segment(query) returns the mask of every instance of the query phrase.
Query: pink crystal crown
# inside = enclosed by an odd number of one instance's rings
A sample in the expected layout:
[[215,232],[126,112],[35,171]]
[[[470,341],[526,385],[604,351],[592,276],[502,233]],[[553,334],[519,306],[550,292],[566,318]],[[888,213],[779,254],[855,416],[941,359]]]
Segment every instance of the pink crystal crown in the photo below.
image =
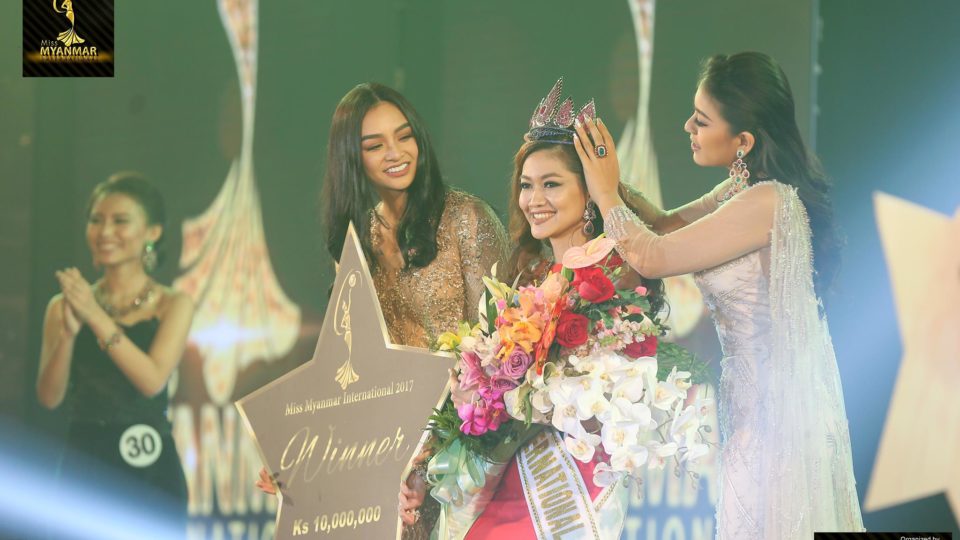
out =
[[593,98],[575,114],[573,101],[569,97],[560,102],[563,84],[562,76],[555,84],[546,97],[542,99],[531,117],[528,131],[523,138],[528,141],[544,141],[572,145],[575,121],[584,122],[597,116]]

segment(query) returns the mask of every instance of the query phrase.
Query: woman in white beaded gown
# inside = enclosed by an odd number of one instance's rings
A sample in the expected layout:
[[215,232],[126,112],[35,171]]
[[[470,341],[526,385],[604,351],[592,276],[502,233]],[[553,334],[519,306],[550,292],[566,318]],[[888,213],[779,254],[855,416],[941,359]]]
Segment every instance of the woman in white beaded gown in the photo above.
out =
[[795,122],[793,96],[783,70],[770,57],[756,52],[714,56],[704,64],[694,101],[695,111],[683,127],[690,135],[693,160],[700,166],[730,166],[730,177],[699,200],[669,212],[646,203],[637,217],[618,196],[619,168],[612,137],[601,121],[578,126],[577,146],[591,197],[603,214],[607,234],[616,241],[620,254],[641,274],[652,279],[692,272],[713,315],[723,352],[719,398],[721,437],[720,495],[717,507],[717,537],[723,540],[738,539],[800,540],[813,538],[813,531],[863,531],[853,472],[847,421],[834,351],[819,296],[830,282],[838,249],[827,185],[816,159],[805,147]]

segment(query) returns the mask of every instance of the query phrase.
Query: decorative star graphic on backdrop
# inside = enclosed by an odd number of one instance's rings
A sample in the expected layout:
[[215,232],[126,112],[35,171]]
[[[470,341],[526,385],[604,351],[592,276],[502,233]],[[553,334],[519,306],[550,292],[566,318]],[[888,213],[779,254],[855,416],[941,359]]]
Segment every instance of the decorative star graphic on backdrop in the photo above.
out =
[[874,196],[878,225],[888,264],[903,344],[903,357],[864,506],[865,510],[872,511],[944,492],[956,518],[960,518],[960,413],[960,315],[960,211],[952,218],[879,192]]
[[355,230],[350,226],[314,357],[308,362],[236,402],[267,468],[281,486],[276,538],[340,538],[400,538],[396,499],[400,484],[427,435],[422,431],[433,408],[438,408],[445,396],[452,356],[391,343]]

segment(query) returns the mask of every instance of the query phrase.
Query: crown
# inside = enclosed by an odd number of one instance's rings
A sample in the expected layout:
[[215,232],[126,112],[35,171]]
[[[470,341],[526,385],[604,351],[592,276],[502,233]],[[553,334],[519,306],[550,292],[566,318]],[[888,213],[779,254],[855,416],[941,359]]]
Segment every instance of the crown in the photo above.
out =
[[528,141],[544,141],[572,145],[575,121],[582,123],[597,116],[593,98],[574,115],[574,105],[572,99],[568,97],[562,103],[560,100],[563,84],[562,76],[555,84],[547,96],[540,101],[531,118],[528,131],[523,138]]

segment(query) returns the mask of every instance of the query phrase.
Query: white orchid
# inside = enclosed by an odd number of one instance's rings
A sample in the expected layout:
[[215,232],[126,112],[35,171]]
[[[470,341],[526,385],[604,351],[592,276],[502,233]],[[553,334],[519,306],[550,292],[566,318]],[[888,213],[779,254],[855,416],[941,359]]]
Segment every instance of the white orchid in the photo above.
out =
[[641,401],[644,395],[644,379],[641,375],[634,377],[624,377],[614,384],[611,394],[615,398],[623,398],[632,402],[637,402]]
[[613,398],[611,410],[615,411],[612,421],[623,421],[636,422],[643,431],[651,431],[656,429],[657,423],[653,417],[653,412],[647,405],[641,402],[633,402],[623,397]]
[[649,450],[648,469],[664,469],[667,459],[677,454],[679,450],[679,445],[672,443],[663,444],[658,441],[649,441],[645,447]]
[[581,373],[588,373],[601,380],[606,384],[610,384],[614,382],[625,375],[618,373],[624,369],[626,365],[631,363],[629,359],[619,354],[608,351],[599,351],[583,357],[570,356],[569,361],[571,366]]
[[681,462],[695,462],[709,453],[709,445],[699,442],[692,442],[687,446],[685,451],[681,454],[680,459]]
[[541,389],[539,390],[533,390],[531,397],[531,404],[535,412],[534,414],[540,413],[542,415],[547,415],[550,411],[554,409],[554,403],[550,400],[549,393],[546,389]]
[[631,360],[623,361],[618,365],[610,369],[610,375],[613,382],[617,383],[625,379],[638,379],[642,382],[646,376],[651,376],[655,378],[658,370],[658,364],[656,358],[652,357],[641,357]]
[[667,382],[672,384],[685,393],[692,385],[690,381],[691,373],[686,371],[678,371],[675,366],[668,375]]
[[675,366],[666,381],[657,381],[653,378],[647,377],[648,386],[654,389],[651,399],[653,406],[664,411],[668,411],[672,409],[674,405],[678,400],[683,401],[686,397],[686,390],[682,390],[676,385],[678,378]]
[[595,465],[593,481],[596,486],[603,487],[613,485],[626,475],[622,472],[614,471],[612,467],[607,463],[602,462]]
[[504,393],[503,398],[506,412],[513,418],[522,421],[526,421],[526,412],[523,406],[523,402],[520,398],[520,393],[522,386],[519,386]]
[[610,463],[612,470],[625,473],[632,476],[641,476],[642,468],[647,462],[649,455],[649,450],[644,446],[638,444],[619,448],[615,453],[611,454],[611,458]]
[[613,455],[624,448],[637,445],[640,431],[640,423],[631,421],[612,421],[604,423],[601,428],[601,437],[605,452],[610,455]]
[[[574,424],[579,425],[584,420],[590,419],[593,415],[589,407],[580,407],[580,398],[584,393],[592,391],[591,376],[578,376],[576,377],[565,377],[559,380],[551,378],[548,384],[549,398],[554,403],[552,423],[560,432],[575,432]],[[589,396],[585,401],[589,402]]]
[[700,424],[697,409],[692,405],[682,409],[683,403],[681,402],[676,405],[673,418],[670,429],[670,436],[672,440],[682,443],[696,439]]
[[576,396],[575,400],[577,409],[577,414],[581,420],[586,420],[598,415],[602,414],[610,407],[610,403],[605,396],[603,382],[597,378],[589,375],[580,379],[578,387],[575,391]]
[[[567,373],[557,369],[541,375],[527,374],[532,387],[531,402],[538,415],[546,415],[553,426],[564,433],[567,451],[581,462],[594,459],[597,447],[601,444],[610,461],[598,463],[593,480],[598,485],[610,485],[626,475],[639,476],[645,468],[663,468],[670,457],[693,462],[709,450],[700,440],[698,431],[709,403],[705,400],[685,409],[681,408],[690,387],[690,373],[673,369],[665,381],[657,380],[658,362],[653,357],[633,359],[612,351],[597,351],[587,355],[567,357]],[[583,422],[595,417],[600,423],[599,434],[586,432]],[[670,425],[667,444],[658,440],[664,435],[656,435],[661,424]],[[508,393],[504,398],[513,400]]]
[[[525,383],[504,393],[503,398],[506,412],[513,418],[525,422],[527,413],[524,397],[529,393],[535,392],[532,388],[528,381]],[[530,410],[532,423],[547,424],[549,421],[545,413],[534,407]]]
[[598,363],[596,359],[591,354],[582,358],[576,355],[570,355],[567,360],[570,366],[580,373],[589,373],[599,376],[602,369],[602,364]]
[[714,400],[710,398],[703,398],[699,397],[694,401],[693,406],[697,414],[697,418],[701,424],[705,423],[709,417],[713,415],[716,404]]
[[596,452],[596,448],[600,443],[601,437],[587,432],[581,428],[580,433],[574,434],[567,433],[564,439],[564,442],[568,452],[576,459],[582,462],[587,463],[592,460]]

